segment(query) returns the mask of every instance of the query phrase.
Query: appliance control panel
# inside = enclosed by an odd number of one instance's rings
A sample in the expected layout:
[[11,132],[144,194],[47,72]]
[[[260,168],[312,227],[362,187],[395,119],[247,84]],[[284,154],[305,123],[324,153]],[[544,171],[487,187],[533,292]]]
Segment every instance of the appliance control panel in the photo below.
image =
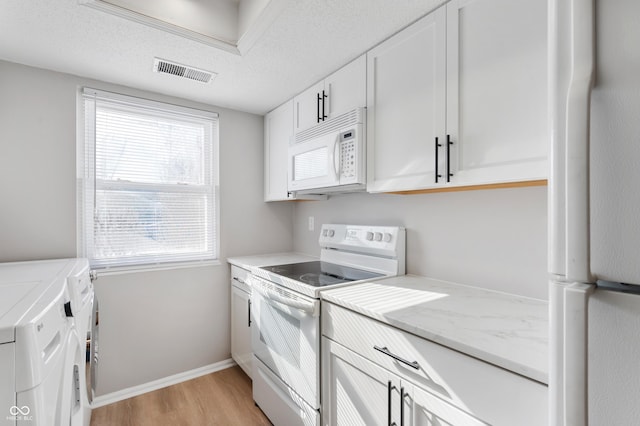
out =
[[405,228],[393,226],[367,226],[357,225],[323,224],[320,232],[319,243],[321,247],[355,251],[360,252],[373,253],[386,256],[395,257],[400,249],[404,251],[405,237]]
[[340,134],[340,178],[353,178],[356,174],[356,163],[357,147],[355,135],[356,131],[355,129],[351,129]]

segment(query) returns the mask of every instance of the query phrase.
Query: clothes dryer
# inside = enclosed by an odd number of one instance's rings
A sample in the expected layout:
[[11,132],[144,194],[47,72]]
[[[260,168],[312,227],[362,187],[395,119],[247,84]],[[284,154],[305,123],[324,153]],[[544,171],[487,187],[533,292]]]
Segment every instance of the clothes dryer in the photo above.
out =
[[70,425],[73,402],[73,352],[69,350],[71,342],[77,341],[66,280],[66,272],[70,262],[63,261],[25,262],[0,264],[0,426],[25,424],[47,426]]
[[90,267],[87,259],[75,259],[67,277],[67,282],[70,295],[77,340],[73,342],[74,360],[74,375],[73,379],[74,397],[74,405],[72,411],[71,426],[89,426],[91,417],[91,408],[92,392],[90,388],[90,383],[87,379],[91,373],[91,358],[88,354],[93,319],[94,291],[90,273]]

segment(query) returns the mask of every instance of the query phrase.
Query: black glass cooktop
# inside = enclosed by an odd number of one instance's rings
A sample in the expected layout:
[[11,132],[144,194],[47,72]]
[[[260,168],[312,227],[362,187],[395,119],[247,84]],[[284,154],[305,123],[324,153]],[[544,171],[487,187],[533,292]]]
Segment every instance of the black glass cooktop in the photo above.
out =
[[320,261],[306,262],[271,266],[267,266],[260,268],[268,271],[306,284],[315,287],[321,287],[335,284],[380,277],[382,274],[361,270],[353,268]]

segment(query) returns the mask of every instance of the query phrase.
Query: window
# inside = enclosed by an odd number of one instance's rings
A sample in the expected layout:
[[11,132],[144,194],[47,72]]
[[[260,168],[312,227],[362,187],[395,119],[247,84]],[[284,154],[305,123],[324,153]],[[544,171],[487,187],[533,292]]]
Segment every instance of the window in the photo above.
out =
[[81,256],[89,258],[93,268],[107,268],[116,266],[153,265],[173,262],[213,260],[217,258],[217,155],[218,121],[217,114],[84,88],[82,92],[80,102],[85,127],[79,126],[78,157],[78,206],[79,250]]

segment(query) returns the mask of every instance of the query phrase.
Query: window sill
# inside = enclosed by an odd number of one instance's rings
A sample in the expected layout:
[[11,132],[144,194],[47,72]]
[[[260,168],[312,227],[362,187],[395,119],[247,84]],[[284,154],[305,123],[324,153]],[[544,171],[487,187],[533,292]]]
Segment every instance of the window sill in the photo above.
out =
[[138,265],[136,266],[131,265],[121,266],[116,266],[104,268],[99,268],[93,269],[96,277],[127,274],[134,273],[154,272],[158,271],[169,270],[204,267],[211,266],[217,266],[222,264],[219,259],[214,260],[198,261],[190,261],[170,263]]

